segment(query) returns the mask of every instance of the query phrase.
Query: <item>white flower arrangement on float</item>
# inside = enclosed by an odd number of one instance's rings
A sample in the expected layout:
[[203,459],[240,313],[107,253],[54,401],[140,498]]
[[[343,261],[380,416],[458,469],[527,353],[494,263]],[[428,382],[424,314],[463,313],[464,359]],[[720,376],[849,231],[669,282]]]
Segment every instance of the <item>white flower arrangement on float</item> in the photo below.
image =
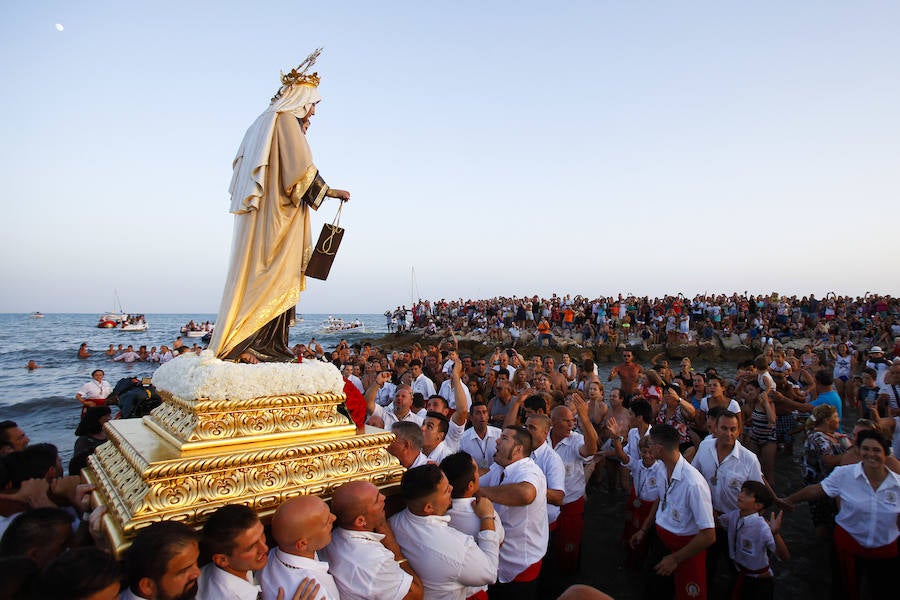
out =
[[344,380],[335,365],[314,360],[301,363],[275,363],[241,364],[219,360],[210,350],[204,350],[200,355],[186,353],[168,362],[157,369],[152,378],[153,385],[170,393],[174,396],[185,400],[203,398],[211,400],[246,400],[258,397],[282,395],[306,395],[328,393],[339,394],[343,392]]

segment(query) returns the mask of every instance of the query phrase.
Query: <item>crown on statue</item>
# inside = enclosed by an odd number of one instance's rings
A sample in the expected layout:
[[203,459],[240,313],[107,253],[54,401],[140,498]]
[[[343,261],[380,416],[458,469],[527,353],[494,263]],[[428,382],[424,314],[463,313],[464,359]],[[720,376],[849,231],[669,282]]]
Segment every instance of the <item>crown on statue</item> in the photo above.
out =
[[283,85],[287,87],[294,85],[309,85],[314,87],[318,86],[320,79],[317,72],[306,73],[315,63],[318,57],[322,53],[322,48],[317,48],[302,62],[298,66],[287,73],[281,72],[281,80]]

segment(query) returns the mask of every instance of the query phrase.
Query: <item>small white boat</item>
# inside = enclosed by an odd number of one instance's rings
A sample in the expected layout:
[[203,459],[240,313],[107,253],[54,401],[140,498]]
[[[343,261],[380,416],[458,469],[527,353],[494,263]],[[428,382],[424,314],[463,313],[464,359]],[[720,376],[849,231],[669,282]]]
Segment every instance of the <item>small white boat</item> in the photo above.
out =
[[361,331],[365,331],[364,324],[358,319],[346,322],[340,317],[336,318],[329,316],[326,320],[322,322],[322,331],[327,332],[335,332],[359,329]]
[[200,323],[196,323],[192,320],[180,329],[182,335],[188,338],[201,338],[213,331],[215,324],[209,321]]
[[129,315],[125,314],[123,320],[119,322],[116,330],[128,332],[141,332],[149,329],[149,325],[142,314]]

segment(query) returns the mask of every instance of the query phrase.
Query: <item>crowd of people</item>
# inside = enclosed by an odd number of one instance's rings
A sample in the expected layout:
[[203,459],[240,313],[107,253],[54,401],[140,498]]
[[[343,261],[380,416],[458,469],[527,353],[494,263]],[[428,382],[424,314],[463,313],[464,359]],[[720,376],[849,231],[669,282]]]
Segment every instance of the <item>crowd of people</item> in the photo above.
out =
[[486,333],[496,340],[515,343],[522,331],[541,336],[539,341],[550,344],[555,336],[575,337],[586,346],[616,345],[637,338],[647,345],[693,341],[710,340],[715,336],[730,337],[735,335],[749,345],[807,337],[819,344],[844,339],[863,345],[870,344],[900,350],[900,334],[890,318],[900,311],[898,299],[887,296],[868,294],[862,297],[838,296],[831,292],[820,300],[814,296],[751,295],[746,292],[742,294],[699,294],[690,299],[680,294],[654,298],[620,294],[616,297],[558,296],[495,297],[490,299],[420,300],[409,308],[404,305],[384,312],[389,332],[400,333],[414,329],[438,331],[448,327],[463,333],[474,331]]
[[[776,559],[789,560],[790,550],[781,530],[796,504],[808,501],[816,535],[832,557],[834,588],[849,599],[885,590],[897,564],[900,501],[900,355],[877,345],[881,338],[855,339],[840,332],[795,356],[775,341],[727,378],[715,369],[696,370],[688,358],[672,366],[661,353],[644,366],[626,346],[619,362],[602,379],[589,347],[578,356],[535,353],[527,357],[514,347],[496,347],[481,356],[463,354],[454,342],[389,351],[368,344],[352,347],[343,341],[330,353],[314,342],[294,346],[298,359],[334,362],[365,403],[365,421],[396,434],[387,450],[407,469],[399,485],[400,510],[391,514],[379,489],[365,482],[346,483],[334,490],[330,506],[315,496],[299,496],[280,505],[267,532],[251,510],[228,505],[212,515],[200,533],[176,523],[159,523],[140,532],[121,563],[112,560],[96,527],[105,509],[89,509],[75,459],[65,478],[55,446],[30,443],[27,433],[9,420],[0,424],[2,536],[0,540],[0,584],[27,598],[125,598],[448,598],[550,598],[553,576],[585,574],[581,553],[586,499],[604,488],[629,494],[622,517],[621,560],[647,598],[774,597]],[[82,462],[104,440],[103,423],[111,417],[109,405],[89,399],[93,387],[105,392],[102,370],[78,393],[85,406],[75,447]],[[790,481],[776,481],[774,466],[778,453],[797,454],[804,470]],[[895,335],[896,307],[889,302],[886,311],[862,312]],[[566,598],[604,597],[601,592],[584,586],[564,592]],[[835,300],[843,319],[863,306]]]

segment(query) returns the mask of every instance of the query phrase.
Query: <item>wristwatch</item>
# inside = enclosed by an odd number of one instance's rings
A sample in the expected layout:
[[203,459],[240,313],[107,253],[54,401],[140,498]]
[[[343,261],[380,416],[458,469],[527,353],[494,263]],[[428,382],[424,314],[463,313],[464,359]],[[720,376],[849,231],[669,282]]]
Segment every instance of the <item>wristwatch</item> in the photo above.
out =
[[617,436],[617,439],[620,444],[623,442],[624,438],[624,437],[620,435],[621,436]]

